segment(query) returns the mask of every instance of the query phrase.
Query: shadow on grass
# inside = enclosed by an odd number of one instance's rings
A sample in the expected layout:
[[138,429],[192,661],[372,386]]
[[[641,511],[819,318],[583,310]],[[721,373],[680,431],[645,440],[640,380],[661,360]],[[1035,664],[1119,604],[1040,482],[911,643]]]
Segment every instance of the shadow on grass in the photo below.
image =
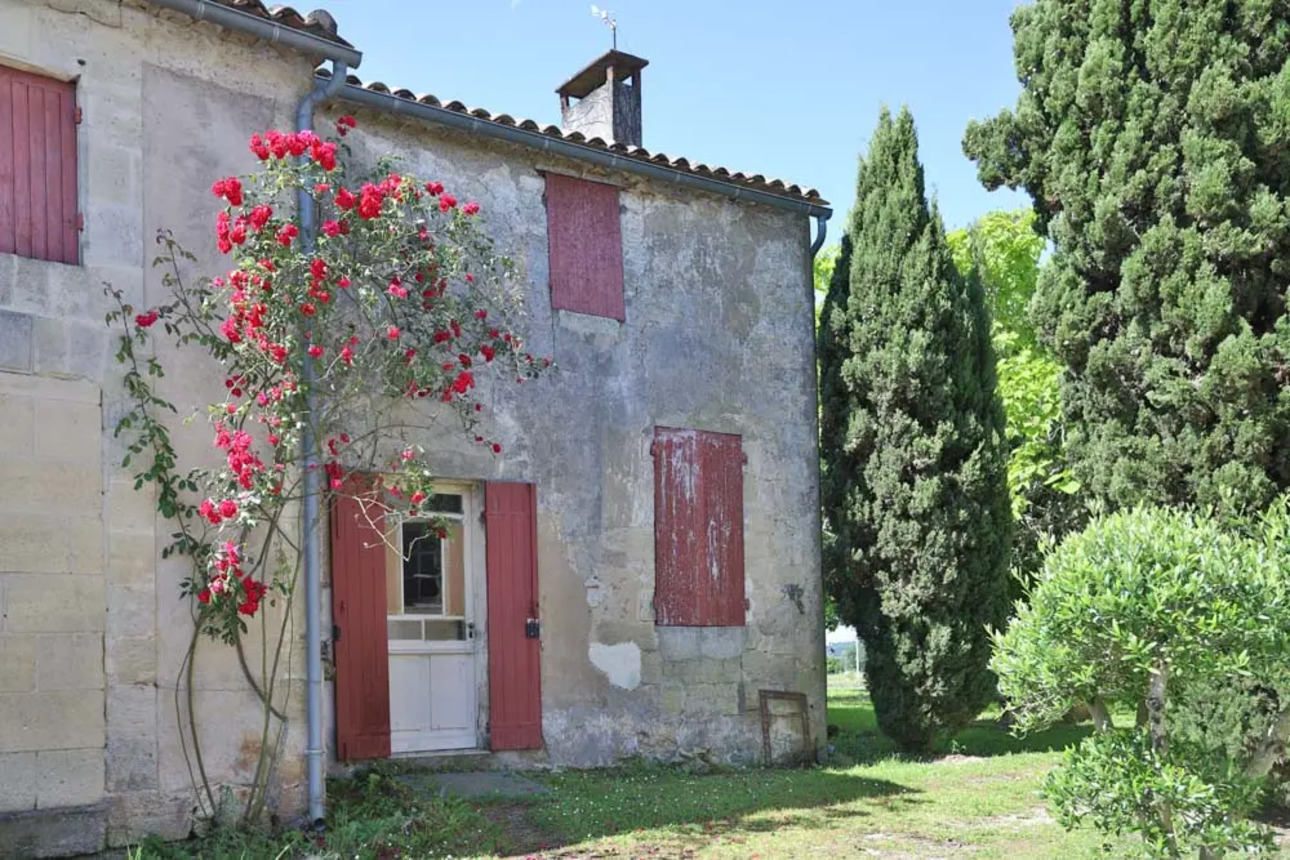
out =
[[[1092,732],[1090,724],[1059,725],[1049,729],[1018,737],[999,724],[997,712],[988,711],[954,736],[940,741],[932,757],[954,754],[981,757],[1023,753],[1060,751],[1077,744]],[[828,705],[828,724],[838,729],[830,741],[837,752],[859,764],[868,763],[897,754],[896,745],[879,731],[872,703],[866,691],[860,689],[830,690]]]
[[724,838],[737,843],[742,836],[774,831],[786,827],[809,830],[836,827],[838,819],[864,817],[870,814],[853,801],[872,800],[885,806],[918,804],[917,791],[892,782],[825,770],[736,770],[697,775],[662,766],[635,766],[605,770],[558,773],[539,777],[554,790],[521,805],[510,803],[481,808],[501,825],[510,848],[515,853],[547,852],[585,841],[650,830],[652,839],[685,842]]

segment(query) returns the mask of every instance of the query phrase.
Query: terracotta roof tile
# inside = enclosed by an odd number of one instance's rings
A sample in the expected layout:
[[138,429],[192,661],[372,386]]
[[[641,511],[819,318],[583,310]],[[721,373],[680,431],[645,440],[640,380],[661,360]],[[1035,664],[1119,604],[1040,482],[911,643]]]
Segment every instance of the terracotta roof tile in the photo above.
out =
[[282,5],[269,6],[260,0],[212,0],[212,2],[235,9],[262,19],[269,20],[288,28],[299,30],[346,47],[353,47],[350,43],[339,36],[336,22],[332,15],[324,10],[316,10],[303,15],[290,6]]
[[[557,138],[593,149],[607,151],[670,168],[674,170],[820,206],[828,206],[816,189],[767,178],[763,175],[734,172],[725,167],[709,165],[650,151],[640,147],[608,142],[598,137],[589,138],[577,131],[566,132],[556,125],[542,125],[532,120],[470,107],[457,100],[444,103],[431,94],[418,95],[406,88],[392,89],[380,81],[365,82],[350,74],[347,84],[409,101],[468,115],[481,120]],[[302,15],[292,7],[284,5],[269,6],[260,0],[210,0],[214,3],[350,48],[354,47],[339,36],[335,19],[326,10],[318,10]],[[318,69],[318,75],[327,76],[327,69]]]
[[[744,186],[774,195],[795,199],[822,206],[828,205],[816,189],[757,174],[748,174],[733,171],[723,166],[711,166],[681,157],[671,157],[664,153],[653,153],[644,148],[616,143],[609,143],[598,137],[588,138],[580,132],[563,130],[557,125],[541,125],[530,119],[517,119],[507,113],[494,113],[482,108],[472,108],[457,100],[445,102],[430,94],[417,95],[405,88],[393,90],[382,82],[374,81],[365,83],[355,75],[349,75],[346,80],[349,85],[434,107],[465,114],[482,120],[558,138],[590,148],[618,153],[679,171],[735,185]],[[318,69],[316,73],[324,78],[329,74],[326,69]],[[225,0],[233,4],[239,0]]]

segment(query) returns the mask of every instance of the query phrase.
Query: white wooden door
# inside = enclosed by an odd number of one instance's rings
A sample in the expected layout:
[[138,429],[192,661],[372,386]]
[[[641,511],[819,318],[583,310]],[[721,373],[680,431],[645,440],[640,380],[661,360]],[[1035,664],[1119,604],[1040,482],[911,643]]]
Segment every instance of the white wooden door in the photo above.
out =
[[473,618],[472,550],[469,535],[472,501],[471,492],[446,490],[431,499],[432,508],[445,525],[440,532],[431,522],[410,519],[400,523],[387,557],[387,576],[391,726],[391,750],[393,754],[476,748],[478,744],[477,638]]

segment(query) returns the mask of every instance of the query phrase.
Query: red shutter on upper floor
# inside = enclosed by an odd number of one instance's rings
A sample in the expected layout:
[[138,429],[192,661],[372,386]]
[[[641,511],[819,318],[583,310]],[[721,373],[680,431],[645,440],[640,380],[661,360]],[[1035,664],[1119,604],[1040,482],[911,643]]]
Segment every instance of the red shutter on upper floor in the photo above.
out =
[[0,252],[36,259],[75,264],[79,259],[77,219],[77,158],[75,84],[0,66]]
[[745,624],[743,506],[743,454],[740,436],[702,431],[656,427],[653,447],[655,470],[655,623],[665,626],[741,626]]
[[619,204],[619,188],[548,172],[546,176],[546,203],[548,230],[551,299],[553,308],[616,319],[625,320],[623,256]]
[[[372,523],[360,500],[337,496],[332,508],[331,571],[333,619],[338,636],[334,642],[336,723],[338,760],[345,761],[390,757],[391,751],[388,637],[386,619],[385,545],[381,531]],[[346,491],[359,495],[365,486],[352,480]],[[377,516],[377,509],[371,509],[371,517]]]
[[530,484],[489,482],[485,488],[488,654],[491,749],[496,750],[538,749],[542,746],[539,628],[535,485]]

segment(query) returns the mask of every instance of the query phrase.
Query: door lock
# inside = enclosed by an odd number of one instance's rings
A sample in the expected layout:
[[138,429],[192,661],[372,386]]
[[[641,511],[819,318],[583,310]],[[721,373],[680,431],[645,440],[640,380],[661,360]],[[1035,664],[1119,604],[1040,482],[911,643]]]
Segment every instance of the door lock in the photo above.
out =
[[525,638],[536,639],[540,638],[540,621],[536,618],[527,618],[525,625]]

